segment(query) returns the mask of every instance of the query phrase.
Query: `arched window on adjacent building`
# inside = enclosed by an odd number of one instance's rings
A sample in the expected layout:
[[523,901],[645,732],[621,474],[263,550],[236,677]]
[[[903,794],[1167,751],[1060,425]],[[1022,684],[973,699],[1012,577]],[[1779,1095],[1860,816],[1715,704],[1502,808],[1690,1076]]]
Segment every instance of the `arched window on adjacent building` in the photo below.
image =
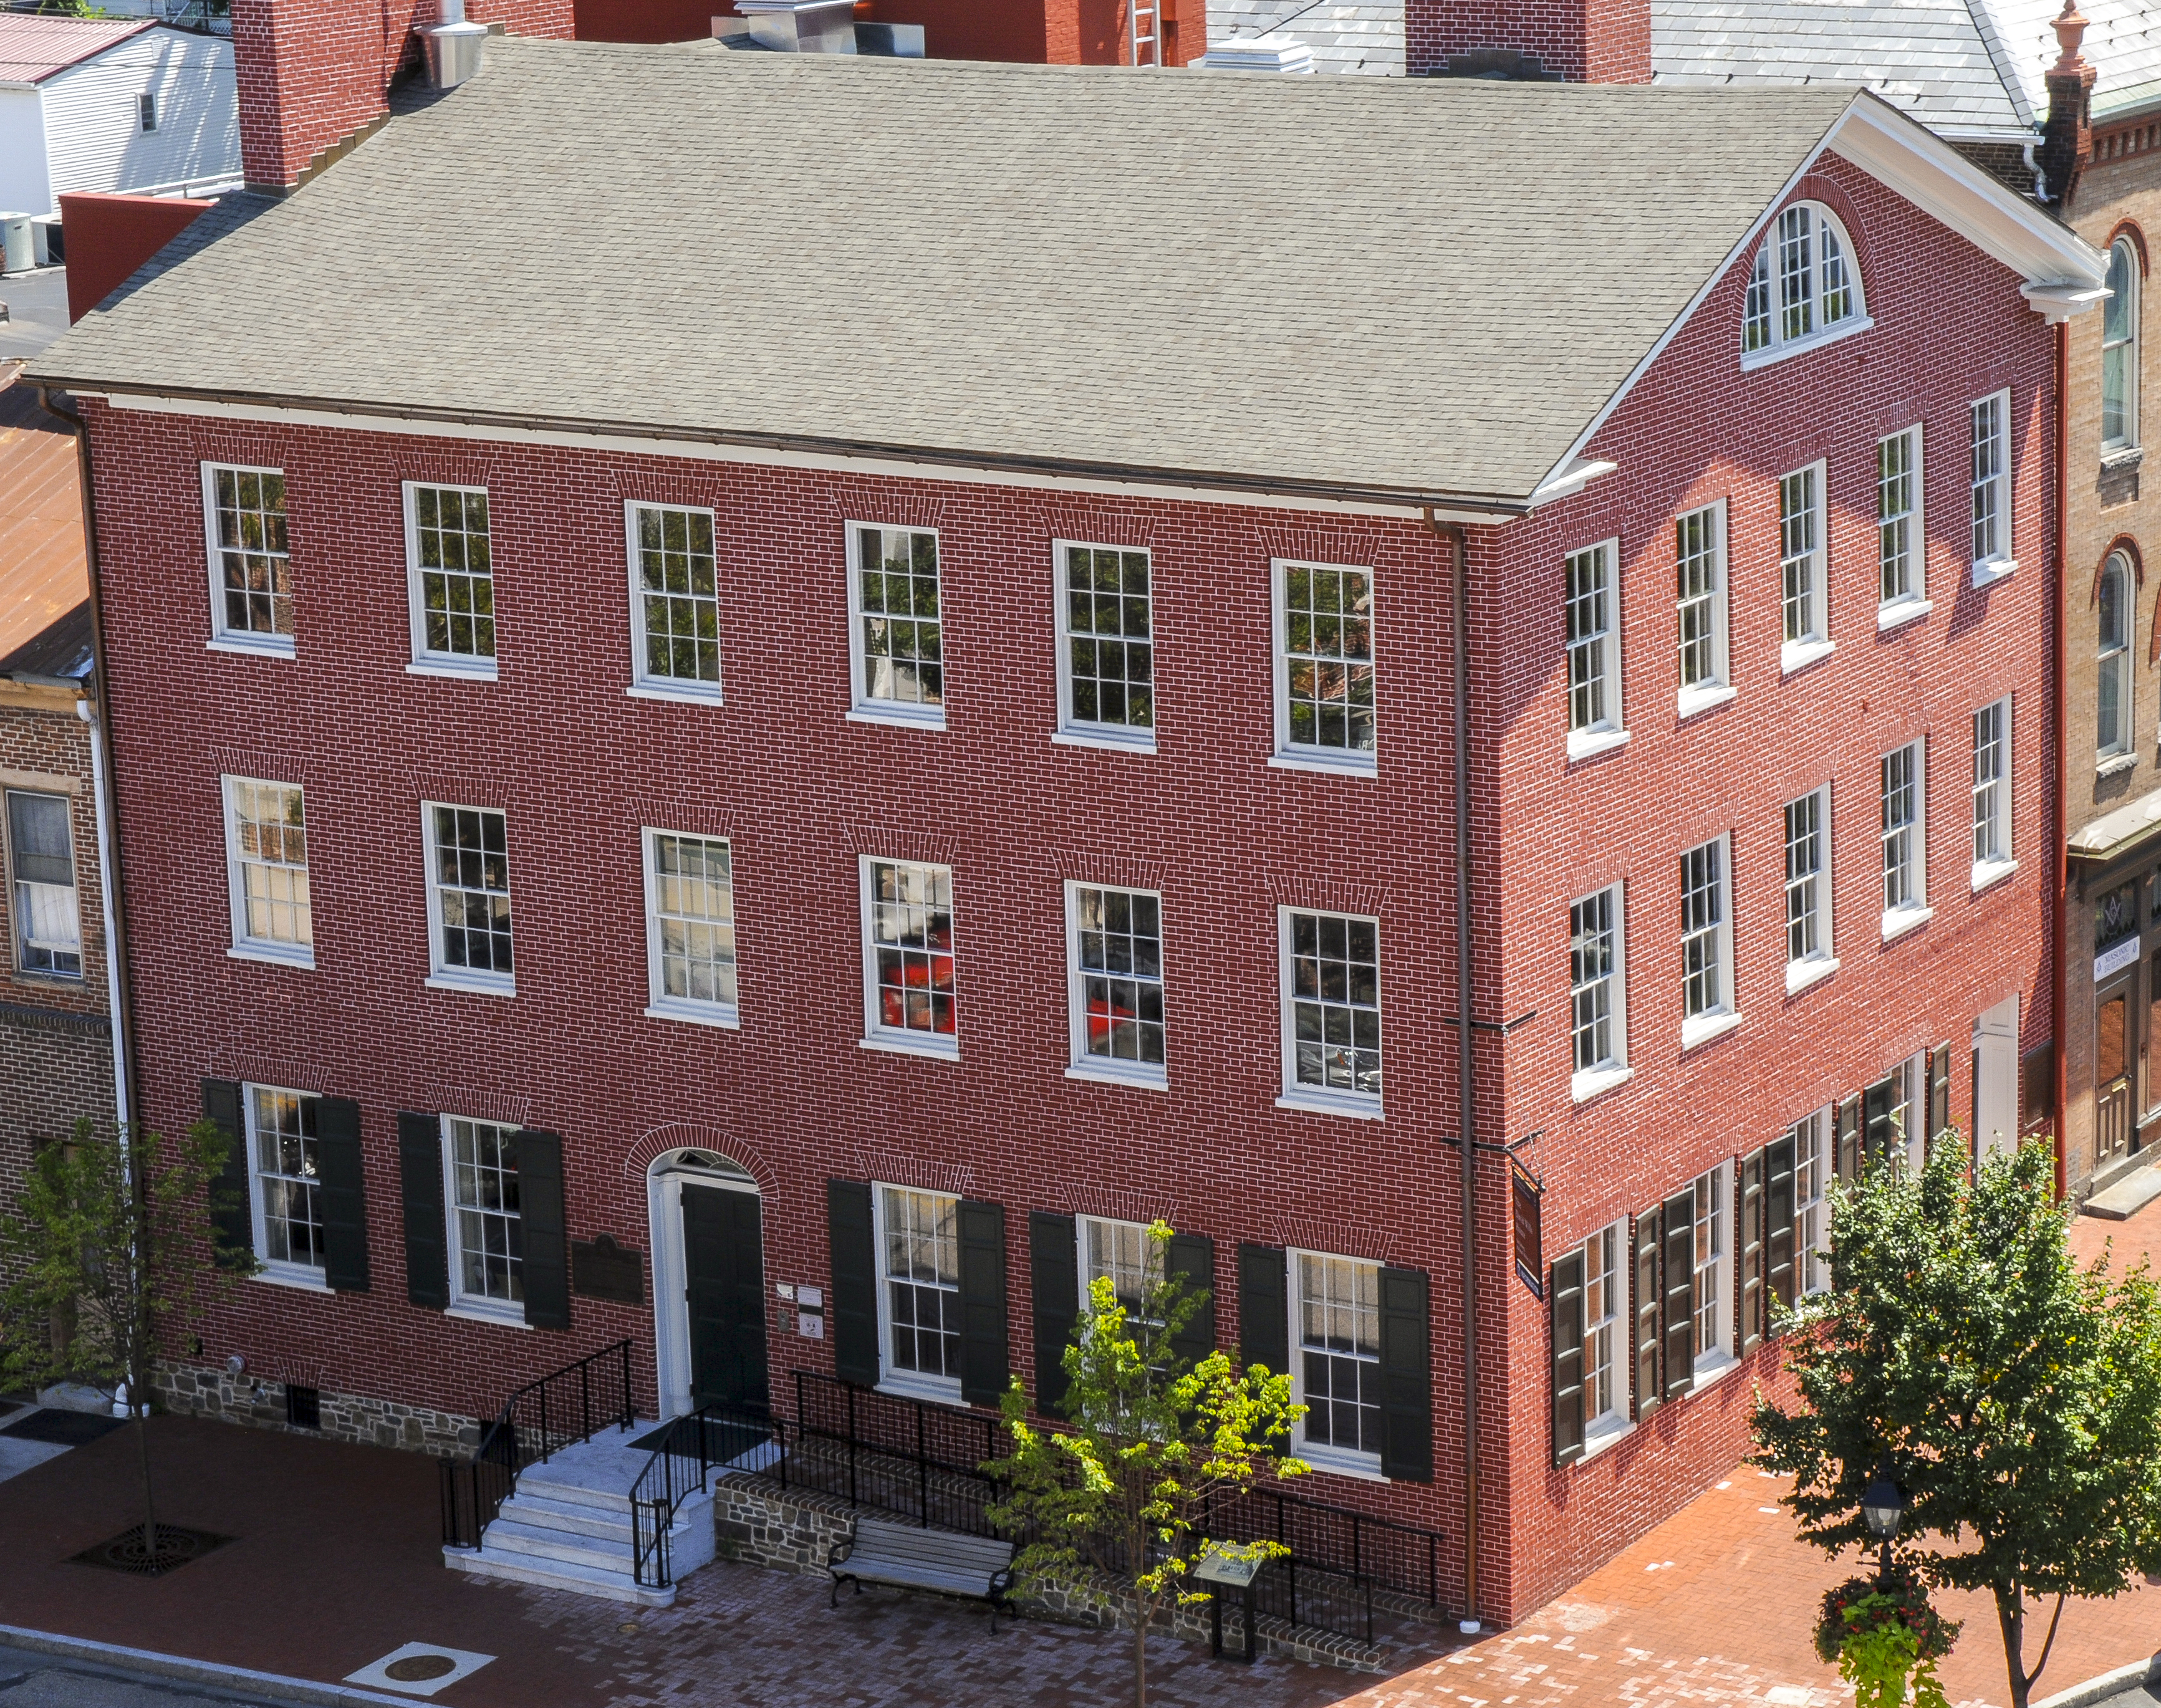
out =
[[1804,346],[1861,319],[1864,313],[1862,287],[1851,241],[1836,216],[1820,203],[1799,202],[1781,211],[1757,251],[1746,296],[1742,346],[1744,356]]
[[2105,450],[2127,448],[2138,444],[2139,314],[2140,260],[2132,239],[2119,237],[2112,247],[2106,283],[2111,294],[2104,308],[2102,345],[2102,444]]
[[2096,666],[2096,741],[2098,755],[2104,758],[2129,752],[2132,746],[2129,635],[2132,581],[2126,558],[2119,552],[2107,558],[2099,583]]

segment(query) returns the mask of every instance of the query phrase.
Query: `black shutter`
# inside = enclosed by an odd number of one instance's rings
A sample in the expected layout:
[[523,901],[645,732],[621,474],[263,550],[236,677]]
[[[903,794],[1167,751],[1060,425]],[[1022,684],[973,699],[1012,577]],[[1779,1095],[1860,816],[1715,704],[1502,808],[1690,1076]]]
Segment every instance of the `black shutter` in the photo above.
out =
[[523,1258],[524,1320],[536,1329],[567,1330],[570,1327],[570,1286],[561,1143],[556,1133],[521,1129],[516,1138]]
[[1072,1216],[1036,1211],[1029,1216],[1031,1290],[1037,1410],[1046,1416],[1060,1416],[1068,1380],[1062,1362],[1065,1350],[1073,1341],[1080,1310],[1075,1224]]
[[1695,1351],[1694,1331],[1694,1232],[1695,1197],[1692,1187],[1667,1200],[1661,1212],[1664,1232],[1663,1274],[1664,1293],[1663,1326],[1664,1377],[1664,1397],[1670,1399],[1690,1392],[1693,1384],[1693,1364]]
[[434,1114],[401,1112],[398,1118],[401,1187],[408,1299],[412,1304],[438,1310],[450,1304],[440,1117]]
[[1383,1414],[1382,1472],[1391,1480],[1432,1481],[1432,1398],[1429,1278],[1424,1272],[1383,1267],[1379,1272],[1380,1329],[1380,1368]]
[[1213,1239],[1204,1236],[1174,1233],[1168,1243],[1165,1259],[1168,1276],[1184,1278],[1189,1294],[1205,1291],[1209,1295],[1172,1340],[1173,1354],[1189,1370],[1216,1351],[1215,1248]]
[[1241,1364],[1248,1368],[1258,1363],[1277,1376],[1289,1373],[1289,1336],[1287,1288],[1287,1255],[1284,1249],[1241,1243],[1238,1251]]
[[828,1211],[832,1321],[836,1374],[843,1381],[867,1387],[874,1386],[879,1378],[879,1351],[871,1187],[867,1182],[828,1179]]
[[1862,1095],[1862,1159],[1863,1169],[1878,1166],[1890,1155],[1893,1148],[1893,1114],[1898,1086],[1896,1075],[1888,1077],[1866,1088]]
[[1858,1179],[1860,1172],[1859,1137],[1862,1117],[1862,1097],[1856,1094],[1848,1096],[1837,1108],[1835,1151],[1835,1172],[1839,1181],[1850,1183]]
[[366,1292],[369,1285],[369,1264],[366,1226],[366,1204],[359,1106],[352,1100],[325,1096],[319,1099],[315,1107],[319,1182],[318,1200],[324,1227],[325,1278],[329,1287],[340,1291]]
[[1798,1293],[1795,1163],[1797,1144],[1791,1133],[1766,1147],[1767,1293],[1790,1310],[1795,1304]]
[[218,1129],[227,1143],[224,1158],[210,1185],[211,1218],[216,1237],[216,1258],[227,1268],[244,1267],[253,1261],[254,1252],[252,1183],[242,1107],[242,1088],[238,1082],[206,1079],[201,1082],[203,1118]]
[[1765,1278],[1764,1190],[1765,1149],[1760,1149],[1740,1159],[1737,1169],[1737,1245],[1739,1255],[1738,1326],[1737,1341],[1740,1355],[1746,1357],[1761,1345],[1768,1331]]
[[1947,1043],[1935,1046],[1929,1059],[1929,1091],[1925,1154],[1933,1150],[1935,1142],[1945,1134],[1950,1126],[1950,1045]]
[[963,1199],[958,1206],[961,1391],[965,1403],[997,1407],[1010,1380],[1005,1218],[1002,1205]]
[[1551,1419],[1553,1464],[1562,1466],[1582,1456],[1585,1442],[1585,1409],[1583,1349],[1585,1261],[1580,1247],[1554,1261],[1549,1295],[1551,1335]]
[[1640,1211],[1633,1221],[1633,1378],[1632,1414],[1638,1421],[1653,1414],[1663,1399],[1660,1371],[1662,1342],[1659,1259],[1662,1247],[1661,1211],[1656,1205]]
[[2054,1107],[2054,1045],[2050,1041],[2022,1054],[2019,1065],[2020,1127],[2022,1133],[2049,1122]]

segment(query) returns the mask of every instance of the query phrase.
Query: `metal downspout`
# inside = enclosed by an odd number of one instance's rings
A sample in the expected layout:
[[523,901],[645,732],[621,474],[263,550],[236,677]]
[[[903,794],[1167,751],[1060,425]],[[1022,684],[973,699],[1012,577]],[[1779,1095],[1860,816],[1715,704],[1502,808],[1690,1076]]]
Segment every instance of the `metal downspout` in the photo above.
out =
[[2059,1202],[2068,1191],[2067,1132],[2068,982],[2066,920],[2069,901],[2068,863],[2068,702],[2065,633],[2068,542],[2068,378],[2070,323],[2067,319],[2056,325],[2054,435],[2055,537],[2049,599],[2051,635],[2047,662],[2054,679],[2052,695],[2055,727],[2052,802],[2055,810],[2054,917],[2049,922],[2054,977],[2052,1028],[2057,1043],[2053,1053],[2053,1087],[2056,1192]]

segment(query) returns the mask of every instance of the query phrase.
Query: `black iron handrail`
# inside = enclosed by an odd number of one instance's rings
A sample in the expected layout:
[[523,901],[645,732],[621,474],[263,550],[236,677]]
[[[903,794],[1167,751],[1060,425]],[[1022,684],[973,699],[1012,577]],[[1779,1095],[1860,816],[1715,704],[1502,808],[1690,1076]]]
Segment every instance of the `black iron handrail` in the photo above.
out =
[[[778,1467],[784,1487],[784,1445],[778,1424],[760,1409],[716,1402],[674,1419],[629,1492],[634,1580],[643,1587],[665,1588],[673,1581],[669,1540],[676,1508],[692,1490],[705,1492],[714,1465],[727,1466],[747,1458],[756,1461],[752,1468],[769,1471]],[[757,1450],[769,1445],[776,1450],[768,1455]]]
[[464,1463],[440,1460],[443,1538],[446,1545],[477,1549],[483,1531],[514,1492],[519,1471],[605,1429],[632,1424],[631,1340],[624,1339],[516,1389],[481,1435],[473,1457]]

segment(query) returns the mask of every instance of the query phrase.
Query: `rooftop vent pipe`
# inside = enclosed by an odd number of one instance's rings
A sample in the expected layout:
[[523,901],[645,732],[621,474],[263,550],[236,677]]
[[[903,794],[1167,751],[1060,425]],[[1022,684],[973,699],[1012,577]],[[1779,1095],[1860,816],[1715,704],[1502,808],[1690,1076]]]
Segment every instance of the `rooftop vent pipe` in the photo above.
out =
[[463,0],[440,0],[441,22],[422,31],[430,86],[441,91],[456,87],[471,77],[480,69],[482,45],[490,33],[486,25],[466,20]]
[[1310,48],[1306,43],[1288,34],[1271,33],[1252,37],[1235,38],[1212,46],[1195,63],[1205,69],[1312,74],[1315,69]]

